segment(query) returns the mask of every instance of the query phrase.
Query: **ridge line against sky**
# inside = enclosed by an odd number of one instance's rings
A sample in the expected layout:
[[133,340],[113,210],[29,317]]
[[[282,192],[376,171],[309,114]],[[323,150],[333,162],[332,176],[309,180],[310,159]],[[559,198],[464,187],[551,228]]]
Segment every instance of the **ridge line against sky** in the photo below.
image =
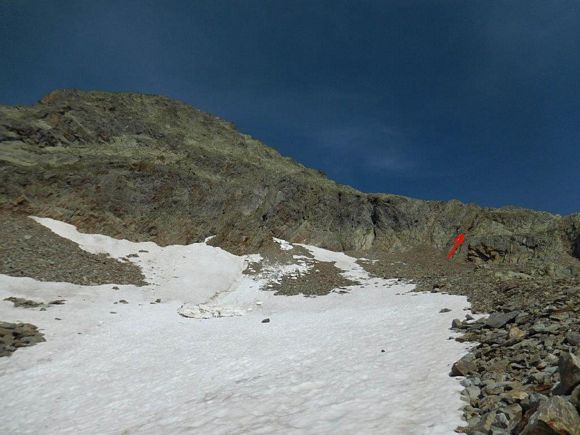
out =
[[432,200],[457,199],[486,206],[514,205],[565,214],[580,210],[580,1],[547,2],[532,0],[488,1],[316,1],[158,1],[90,2],[85,0],[23,1],[0,1],[0,40],[4,48],[0,78],[0,104],[30,104],[56,88],[114,91],[129,91],[164,95],[183,101],[235,123],[238,128],[309,167],[323,170],[330,178],[366,192],[385,192]]

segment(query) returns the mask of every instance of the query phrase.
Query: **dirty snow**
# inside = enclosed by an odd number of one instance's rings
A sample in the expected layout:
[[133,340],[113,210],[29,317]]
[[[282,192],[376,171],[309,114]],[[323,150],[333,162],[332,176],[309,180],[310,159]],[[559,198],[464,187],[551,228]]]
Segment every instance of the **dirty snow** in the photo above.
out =
[[281,239],[277,238],[273,238],[274,241],[279,244],[281,250],[289,250],[293,249],[293,247],[288,241]]
[[[209,433],[214,434],[279,433],[450,434],[461,422],[460,384],[448,375],[451,364],[465,352],[465,346],[448,338],[451,319],[464,316],[465,298],[447,295],[409,293],[413,286],[371,277],[349,256],[304,245],[318,260],[334,262],[345,273],[363,284],[350,287],[351,293],[313,298],[277,296],[259,289],[267,283],[242,272],[250,261],[259,261],[259,257],[239,257],[202,243],[185,246],[160,247],[152,243],[138,243],[79,233],[73,226],[49,219],[36,220],[89,252],[105,252],[118,259],[137,252],[129,260],[141,266],[150,285],[143,287],[124,285],[79,286],[67,283],[52,283],[0,275],[0,299],[10,296],[49,300],[63,297],[67,302],[44,311],[17,309],[7,302],[0,301],[0,320],[25,321],[38,325],[45,333],[48,342],[16,351],[10,358],[0,358],[0,397],[4,406],[0,418],[0,433],[93,434]],[[190,319],[177,314],[184,306],[209,311],[208,319]],[[213,309],[244,314],[215,319]],[[452,312],[439,314],[442,307],[450,308]],[[113,304],[123,298],[130,304]]]
[[246,313],[242,309],[235,307],[220,305],[196,304],[184,304],[177,310],[178,314],[189,318],[204,319],[226,317],[231,317],[244,315]]

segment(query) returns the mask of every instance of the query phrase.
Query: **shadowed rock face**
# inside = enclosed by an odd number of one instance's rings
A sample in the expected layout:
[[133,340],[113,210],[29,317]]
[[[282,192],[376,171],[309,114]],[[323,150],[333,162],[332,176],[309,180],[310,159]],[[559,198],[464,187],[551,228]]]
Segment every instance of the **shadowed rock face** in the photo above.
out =
[[445,202],[423,201],[389,194],[366,194],[330,181],[318,171],[306,168],[247,135],[238,132],[232,124],[186,105],[163,97],[124,93],[85,92],[66,90],[53,92],[31,107],[0,107],[0,208],[56,218],[75,224],[83,230],[136,240],[153,240],[161,244],[188,243],[216,234],[215,243],[237,253],[255,251],[274,236],[296,242],[307,242],[334,250],[393,251],[424,245],[447,251],[456,233],[465,232],[466,244],[458,253],[459,261],[519,265],[546,273],[569,276],[579,273],[580,213],[565,217],[516,208],[490,209],[455,201]]

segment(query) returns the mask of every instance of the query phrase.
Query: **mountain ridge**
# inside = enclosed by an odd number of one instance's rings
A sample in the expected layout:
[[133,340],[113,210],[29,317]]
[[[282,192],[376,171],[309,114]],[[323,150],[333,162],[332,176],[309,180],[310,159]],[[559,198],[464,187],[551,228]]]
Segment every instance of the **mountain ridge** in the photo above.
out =
[[133,93],[90,92],[57,89],[32,106],[0,106],[0,209],[40,215],[68,221],[83,230],[140,241],[152,240],[162,245],[191,243],[216,234],[213,243],[236,253],[256,251],[276,237],[295,242],[307,242],[329,249],[345,251],[398,252],[425,245],[445,252],[458,232],[466,233],[466,246],[458,252],[458,261],[479,264],[509,264],[542,274],[551,273],[561,277],[580,275],[580,213],[565,216],[521,208],[493,208],[453,201],[420,200],[387,193],[365,193],[330,180],[319,171],[305,167],[248,135],[238,132],[232,123],[166,97]]

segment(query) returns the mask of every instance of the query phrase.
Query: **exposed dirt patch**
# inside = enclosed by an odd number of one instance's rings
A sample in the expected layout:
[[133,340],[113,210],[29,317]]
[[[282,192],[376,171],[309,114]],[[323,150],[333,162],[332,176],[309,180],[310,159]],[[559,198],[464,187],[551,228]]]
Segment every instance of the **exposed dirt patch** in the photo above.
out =
[[[274,291],[276,295],[282,295],[289,296],[301,294],[305,296],[319,296],[328,294],[334,290],[338,292],[348,292],[344,288],[358,283],[343,276],[341,271],[331,262],[323,262],[315,260],[313,255],[306,249],[300,246],[294,245],[292,249],[282,249],[278,243],[274,242],[265,245],[261,251],[262,261],[258,263],[252,263],[244,273],[263,279],[268,283],[264,290]],[[291,268],[287,270],[283,270],[287,267]]]
[[291,249],[285,250],[280,248],[280,245],[270,240],[261,247],[259,254],[262,258],[261,262],[251,263],[249,267],[244,271],[244,274],[251,275],[258,275],[262,274],[270,268],[275,267],[291,265],[301,262],[305,260],[310,261],[314,261],[314,258],[308,250],[299,246],[295,246]]
[[322,262],[316,261],[308,271],[289,275],[285,275],[279,279],[279,282],[271,284],[267,290],[274,290],[276,295],[283,295],[288,296],[302,294],[305,296],[319,296],[328,294],[334,290],[338,292],[348,292],[345,287],[358,284],[358,282],[353,281],[344,277],[339,269],[331,262]]

